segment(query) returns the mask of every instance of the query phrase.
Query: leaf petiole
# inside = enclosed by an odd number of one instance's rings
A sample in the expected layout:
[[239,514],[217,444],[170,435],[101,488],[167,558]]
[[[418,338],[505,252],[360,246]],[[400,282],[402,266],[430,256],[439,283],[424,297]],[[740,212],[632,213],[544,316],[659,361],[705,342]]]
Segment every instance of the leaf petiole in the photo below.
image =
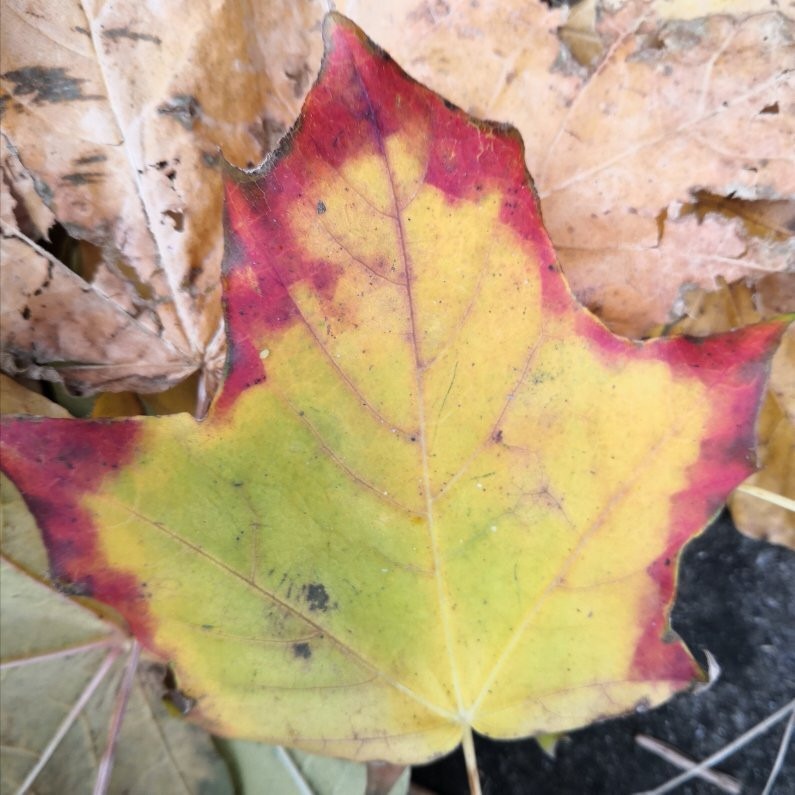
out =
[[470,795],[482,795],[479,776],[477,766],[477,762],[472,731],[471,727],[468,724],[465,728],[462,740],[463,749],[470,791]]

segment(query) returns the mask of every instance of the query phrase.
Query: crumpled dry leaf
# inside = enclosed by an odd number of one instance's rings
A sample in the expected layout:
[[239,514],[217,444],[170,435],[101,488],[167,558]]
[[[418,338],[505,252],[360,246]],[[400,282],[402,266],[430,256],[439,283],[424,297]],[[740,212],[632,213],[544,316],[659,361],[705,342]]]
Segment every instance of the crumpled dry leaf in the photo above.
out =
[[417,78],[474,114],[508,121],[519,127],[525,142],[527,162],[540,194],[545,222],[571,285],[579,297],[617,332],[638,337],[667,318],[681,285],[688,283],[710,288],[718,274],[731,281],[795,267],[795,249],[791,227],[776,237],[746,223],[747,205],[762,200],[783,200],[790,219],[795,215],[795,164],[790,156],[795,128],[793,82],[795,21],[781,13],[774,2],[676,2],[603,2],[575,8],[571,26],[565,25],[567,11],[532,2],[471,5],[463,0],[396,0],[387,7],[344,1],[337,4],[397,58]]
[[185,377],[194,369],[190,362],[166,340],[143,324],[100,290],[89,284],[14,226],[3,222],[0,243],[2,263],[0,270],[0,325],[2,329],[2,348],[0,366],[7,372],[24,372],[28,377],[58,380],[63,377],[71,384],[98,389],[112,389],[120,384],[138,390],[165,389],[175,381]]
[[[748,478],[744,484],[759,487],[795,501],[795,328],[789,327],[773,360],[768,392],[757,422],[757,457],[760,470]],[[713,293],[696,289],[684,293],[679,309],[684,316],[666,331],[701,336],[756,322],[795,309],[795,274],[778,274],[764,278],[753,289],[743,282],[722,286]],[[729,506],[736,526],[747,535],[795,548],[795,513],[738,490],[729,498]]]
[[[85,388],[159,391],[200,367],[205,375],[204,392],[212,394],[223,362],[223,337],[220,326],[221,190],[217,166],[219,145],[230,161],[244,165],[260,161],[293,116],[309,78],[304,62],[319,46],[311,31],[315,8],[303,4],[227,2],[213,4],[182,1],[161,5],[93,2],[66,5],[52,0],[11,0],[3,5],[2,44],[3,127],[38,193],[70,234],[103,249],[89,288],[78,279],[40,279],[27,271],[54,269],[24,238],[14,234],[4,264],[4,344],[13,354],[3,366],[41,377],[63,376],[71,384]],[[91,367],[43,367],[52,361],[89,363]],[[29,290],[40,290],[38,311],[29,305]]]

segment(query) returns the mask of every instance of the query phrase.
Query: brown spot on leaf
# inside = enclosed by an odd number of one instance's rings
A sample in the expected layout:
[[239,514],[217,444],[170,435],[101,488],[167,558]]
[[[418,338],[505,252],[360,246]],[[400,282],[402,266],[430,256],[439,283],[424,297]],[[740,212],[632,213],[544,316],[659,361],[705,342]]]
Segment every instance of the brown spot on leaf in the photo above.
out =
[[97,154],[95,155],[84,156],[74,160],[75,165],[86,165],[101,162],[107,161],[107,156],[103,154]]
[[184,228],[184,213],[180,211],[170,210],[165,210],[162,214],[170,218],[173,223],[173,228],[178,232],[182,232]]
[[82,78],[71,77],[63,67],[48,68],[40,66],[29,66],[7,72],[0,76],[14,84],[13,96],[22,96],[33,95],[32,101],[36,104],[64,102],[79,100],[87,100],[100,99],[101,95],[87,95],[82,93],[82,84],[87,81]]
[[112,28],[103,32],[103,36],[108,39],[115,41],[122,39],[127,39],[135,41],[146,41],[158,45],[163,42],[158,36],[151,34],[132,31],[127,27],[122,27],[118,28]]
[[100,181],[104,176],[102,172],[74,172],[63,176],[61,180],[74,186],[78,186],[88,184],[95,184]]
[[161,115],[167,115],[171,116],[188,131],[192,130],[201,112],[201,107],[195,96],[183,94],[180,94],[173,97],[158,107],[157,112]]

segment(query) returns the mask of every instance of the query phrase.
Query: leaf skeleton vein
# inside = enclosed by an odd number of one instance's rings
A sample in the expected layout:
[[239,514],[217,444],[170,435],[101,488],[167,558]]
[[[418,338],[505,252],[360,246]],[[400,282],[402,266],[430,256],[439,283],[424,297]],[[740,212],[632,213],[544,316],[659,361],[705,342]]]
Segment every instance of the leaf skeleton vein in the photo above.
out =
[[539,198],[544,199],[556,192],[564,190],[605,170],[638,152],[665,142],[669,139],[688,131],[711,118],[719,115],[728,109],[764,91],[771,86],[783,80],[787,75],[785,73],[776,75],[772,78],[756,86],[744,94],[734,98],[725,106],[722,105],[711,110],[702,117],[689,119],[675,128],[628,147],[598,165],[585,169],[577,173],[555,185],[543,189],[539,188]]
[[542,343],[546,338],[542,330],[536,341],[530,348],[515,386],[508,395],[503,406],[500,411],[496,420],[483,440],[476,448],[456,473],[431,497],[431,501],[436,501],[449,491],[456,482],[461,478],[491,440],[503,421],[516,393],[520,390]]
[[170,763],[178,777],[186,795],[193,795],[194,791],[186,779],[182,768],[178,763],[171,748],[171,744],[160,722],[157,718],[155,709],[151,701],[152,694],[143,686],[139,683],[138,688],[142,696],[141,700],[148,710],[148,717],[161,739],[160,747],[164,749]]
[[105,51],[99,38],[101,26],[93,24],[85,7],[85,0],[81,0],[81,8],[86,16],[92,44],[96,57],[96,62],[106,90],[107,100],[121,136],[120,148],[124,153],[129,165],[129,172],[136,189],[136,195],[146,222],[146,231],[153,244],[172,296],[176,319],[192,352],[201,352],[203,348],[197,324],[190,321],[190,307],[183,302],[184,292],[180,287],[174,268],[162,268],[162,263],[169,260],[169,253],[163,249],[163,244],[156,234],[152,216],[155,208],[149,207],[145,198],[148,194],[144,189],[143,166],[133,149],[132,141],[136,138],[121,124],[126,115],[121,109],[123,102],[112,89],[113,82],[109,77],[107,64],[102,56]]
[[446,339],[441,344],[430,358],[422,362],[422,369],[427,370],[435,363],[444,352],[452,346],[465,326],[468,319],[481,293],[481,286],[485,275],[491,263],[491,256],[494,249],[490,248],[489,252],[483,259],[483,263],[476,279],[476,282],[473,288],[471,297],[466,308]]
[[[375,212],[383,217],[395,220],[394,214],[380,208],[359,188],[343,175],[338,168],[326,160],[322,160],[327,166],[337,174],[341,182],[360,198],[369,207]],[[322,154],[317,156],[322,158]]]

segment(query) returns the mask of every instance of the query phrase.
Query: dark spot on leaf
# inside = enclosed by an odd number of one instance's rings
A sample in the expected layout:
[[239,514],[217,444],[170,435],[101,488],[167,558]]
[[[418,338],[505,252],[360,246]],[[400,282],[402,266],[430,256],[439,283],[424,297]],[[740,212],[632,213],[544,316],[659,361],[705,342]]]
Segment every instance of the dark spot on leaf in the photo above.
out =
[[317,583],[310,583],[303,587],[304,594],[309,607],[310,611],[315,611],[326,612],[329,608],[329,596],[323,584]]
[[312,654],[311,649],[308,643],[297,643],[293,645],[293,650],[295,657],[306,659],[310,658]]
[[157,110],[160,115],[170,115],[187,130],[192,130],[201,112],[201,108],[197,99],[191,95],[181,94],[173,97],[166,102],[160,105]]
[[76,32],[80,33],[84,35],[90,36],[90,31],[87,29],[81,26],[74,26],[73,29]]
[[78,158],[73,161],[76,165],[86,165],[94,163],[103,162],[107,160],[106,155],[102,154],[97,154]]
[[23,319],[28,320],[31,316],[31,312],[30,307],[26,305],[21,312]]
[[443,99],[443,103],[444,105],[448,110],[455,111],[459,110],[459,108],[453,103],[446,99]]
[[74,172],[76,173],[67,174],[62,177],[62,180],[74,186],[78,186],[88,184],[95,184],[100,181],[104,176],[102,172]]
[[326,212],[327,208],[324,202],[322,201],[318,201],[316,206],[317,214],[320,215],[324,214]]
[[779,105],[777,101],[765,106],[760,110],[760,114],[779,114]]
[[48,68],[37,66],[31,66],[3,73],[1,77],[14,83],[13,96],[26,96],[32,94],[34,104],[65,102],[77,100],[88,100],[101,99],[99,95],[83,95],[81,86],[87,80],[69,76],[64,68],[60,67]]
[[123,38],[135,41],[146,41],[158,45],[162,44],[162,40],[157,36],[150,34],[132,31],[125,26],[120,28],[112,28],[103,32],[104,37],[115,41]]
[[498,429],[494,435],[493,439],[497,443],[498,443],[502,442],[503,438],[503,433],[501,429]]
[[93,588],[90,578],[86,578],[82,580],[73,582],[65,580],[56,576],[53,580],[53,584],[58,591],[64,595],[76,597],[89,597],[93,596]]

